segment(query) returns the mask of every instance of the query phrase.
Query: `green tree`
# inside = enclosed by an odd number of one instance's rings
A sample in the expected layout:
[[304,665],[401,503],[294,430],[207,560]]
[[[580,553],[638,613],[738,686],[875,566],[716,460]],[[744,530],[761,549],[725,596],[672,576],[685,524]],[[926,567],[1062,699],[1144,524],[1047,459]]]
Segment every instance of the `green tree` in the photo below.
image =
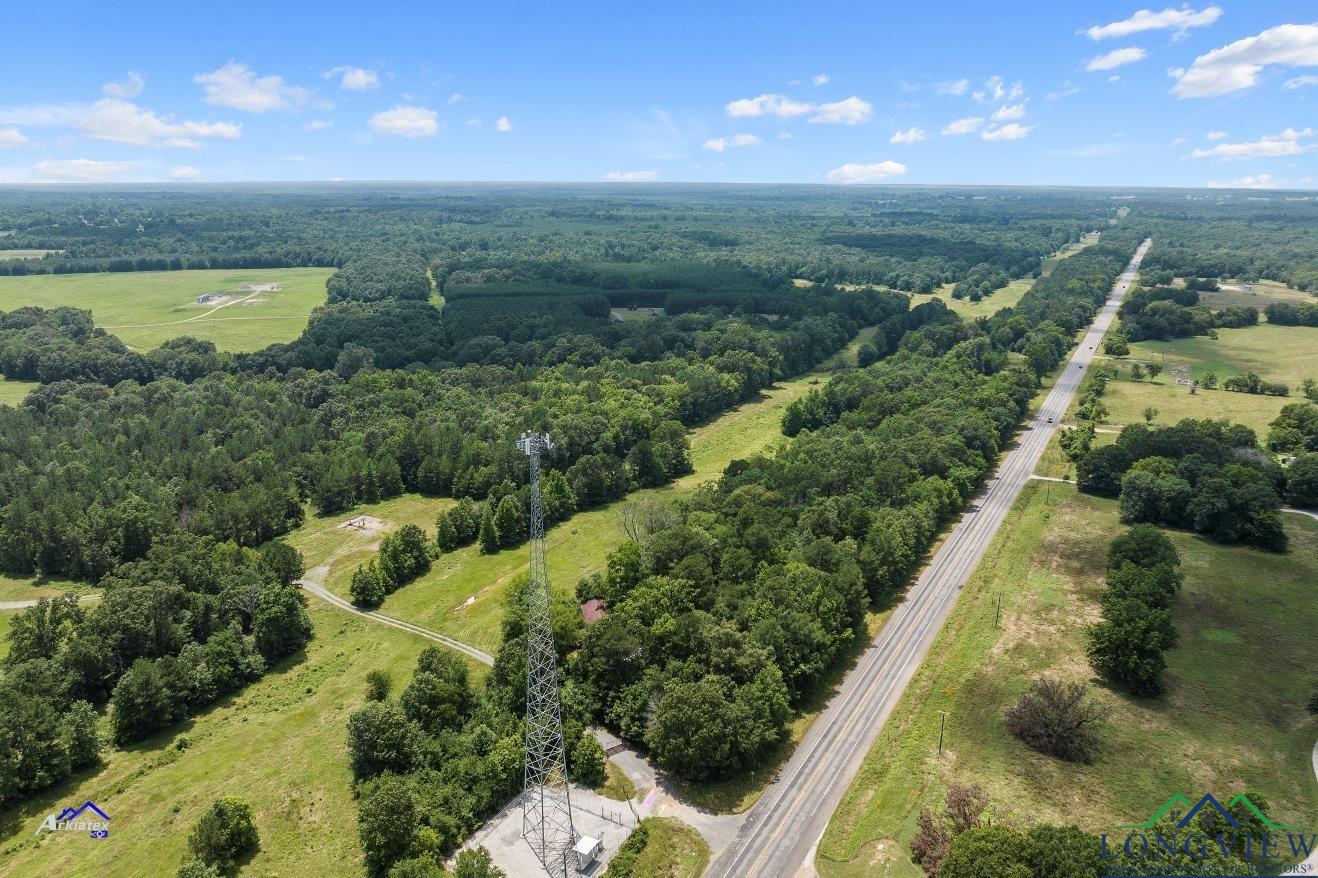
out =
[[506,878],[506,873],[492,864],[492,858],[488,850],[479,846],[476,850],[463,850],[457,856],[454,868],[454,878]]
[[305,598],[299,589],[288,585],[266,587],[261,590],[253,618],[252,632],[256,647],[268,663],[298,651],[311,639],[313,628],[305,607]]
[[382,702],[388,699],[392,685],[391,677],[386,671],[377,669],[369,672],[366,677],[366,697],[368,701]]
[[120,745],[143,739],[172,721],[174,704],[158,663],[145,659],[138,659],[116,684],[110,701],[113,741]]
[[369,874],[377,876],[385,875],[391,866],[409,854],[418,822],[418,808],[411,788],[406,779],[392,774],[386,774],[363,785],[358,802],[358,829]]
[[214,866],[195,859],[190,859],[183,862],[176,874],[176,878],[222,878],[221,872]]
[[274,540],[262,547],[258,561],[258,568],[267,579],[284,586],[290,586],[301,577],[304,571],[304,561],[298,550],[282,540]]
[[1148,363],[1146,368],[1150,381],[1152,382],[1156,381],[1157,376],[1163,371],[1163,365],[1159,363]]
[[1294,506],[1305,508],[1318,508],[1318,453],[1300,454],[1286,470],[1286,482],[1285,497],[1287,502]]
[[252,808],[246,800],[238,796],[226,796],[217,800],[201,815],[188,838],[189,849],[195,858],[205,864],[213,866],[222,873],[234,872],[240,859],[258,847],[258,834],[254,823]]
[[601,786],[606,778],[605,754],[603,748],[595,736],[587,731],[583,733],[572,748],[570,763],[570,774],[575,782],[587,787],[594,788]]
[[644,487],[655,487],[663,484],[666,479],[666,473],[649,440],[641,440],[628,452],[627,463],[631,477],[634,481]]
[[1146,406],[1143,410],[1143,417],[1146,423],[1150,424],[1154,421],[1160,412],[1157,408],[1150,406]]
[[487,506],[481,514],[479,536],[479,549],[481,554],[494,554],[498,552],[500,544],[499,534],[492,514]]
[[439,515],[436,524],[436,544],[440,551],[445,552],[455,551],[460,545],[457,532],[451,515],[446,512]]
[[576,500],[565,476],[556,469],[549,469],[542,474],[542,508],[546,522],[556,522],[565,520],[571,516],[576,508]]
[[98,731],[98,717],[92,705],[85,701],[80,700],[72,703],[62,717],[60,723],[61,742],[68,755],[71,768],[76,770],[98,763],[101,744]]
[[1216,373],[1210,370],[1205,373],[1200,381],[1201,386],[1205,389],[1215,389],[1218,384],[1218,377]]
[[381,574],[376,560],[372,559],[366,564],[360,566],[354,570],[350,583],[349,591],[354,603],[360,606],[369,607],[378,606],[388,593],[385,581]]
[[1134,381],[1138,382],[1143,380],[1145,376],[1145,371],[1143,366],[1137,362],[1131,363],[1130,372],[1130,378]]
[[[521,542],[523,538],[520,507],[517,501],[512,495],[504,497],[499,501],[493,522],[495,532],[500,547],[509,547]],[[482,540],[484,535],[482,530]]]
[[62,595],[54,598],[42,598],[33,606],[16,614],[11,620],[6,636],[10,646],[5,662],[11,665],[34,659],[53,659],[65,641],[69,639],[85,616],[75,595]]
[[1104,343],[1104,353],[1109,356],[1116,357],[1125,357],[1129,355],[1130,351],[1127,341],[1124,336],[1117,334],[1111,334]]
[[1061,826],[1045,824],[1030,828],[1026,834],[1031,846],[1027,858],[1032,878],[1097,878],[1105,874],[1099,839],[1075,826]]
[[947,855],[937,871],[938,878],[1036,878],[1030,867],[1033,846],[1029,838],[1016,830],[1002,826],[982,826],[969,829],[953,838]]
[[358,777],[366,777],[385,771],[405,773],[411,770],[417,761],[421,730],[397,704],[386,702],[369,702],[350,716],[347,725],[349,749],[354,770]]

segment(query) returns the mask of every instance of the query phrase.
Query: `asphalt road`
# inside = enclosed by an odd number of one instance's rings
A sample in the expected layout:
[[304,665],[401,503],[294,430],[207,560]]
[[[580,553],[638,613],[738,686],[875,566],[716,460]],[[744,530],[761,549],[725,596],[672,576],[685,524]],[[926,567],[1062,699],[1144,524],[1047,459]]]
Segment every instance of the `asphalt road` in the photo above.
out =
[[752,809],[732,846],[720,855],[705,874],[719,878],[785,878],[810,865],[813,850],[846,789],[908,683],[919,666],[960,593],[1033,470],[1073,396],[1133,280],[1150,241],[1144,241],[1016,445],[1004,457],[994,477],[967,510],[788,761]]

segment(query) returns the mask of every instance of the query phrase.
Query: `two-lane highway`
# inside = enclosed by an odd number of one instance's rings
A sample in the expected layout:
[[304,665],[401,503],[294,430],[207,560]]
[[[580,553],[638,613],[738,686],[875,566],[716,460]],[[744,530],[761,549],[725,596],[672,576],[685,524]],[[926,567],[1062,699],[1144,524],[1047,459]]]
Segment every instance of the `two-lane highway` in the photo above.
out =
[[1015,447],[1006,454],[993,478],[947,538],[789,760],[750,812],[735,842],[714,862],[707,874],[719,878],[789,878],[803,866],[895,704],[924,657],[960,593],[1036,465],[1073,396],[1134,278],[1151,241],[1143,242]]

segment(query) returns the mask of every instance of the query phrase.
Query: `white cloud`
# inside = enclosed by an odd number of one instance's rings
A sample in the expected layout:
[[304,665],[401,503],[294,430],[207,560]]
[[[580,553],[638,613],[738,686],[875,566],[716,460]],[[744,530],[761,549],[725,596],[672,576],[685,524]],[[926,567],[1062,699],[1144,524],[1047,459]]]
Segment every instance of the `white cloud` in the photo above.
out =
[[1092,58],[1087,64],[1085,69],[1090,72],[1108,70],[1139,61],[1146,57],[1146,53],[1144,49],[1136,47],[1129,47],[1115,50]]
[[426,107],[398,105],[388,110],[376,113],[369,122],[371,128],[379,133],[407,137],[434,136],[438,131],[437,114]]
[[964,95],[967,91],[970,84],[969,79],[962,79],[947,81],[939,83],[934,87],[935,93],[940,95],[959,96]]
[[1211,6],[1201,11],[1196,11],[1187,7],[1179,9],[1168,8],[1160,12],[1144,9],[1138,11],[1126,19],[1088,28],[1087,33],[1092,40],[1128,36],[1135,33],[1151,30],[1173,30],[1179,35],[1192,28],[1207,26],[1215,22],[1222,15],[1221,7]]
[[305,129],[309,131],[316,131],[323,130],[330,127],[334,124],[332,120],[313,119],[307,122],[304,126]]
[[726,112],[731,117],[756,117],[764,115],[774,115],[787,118],[808,114],[816,109],[812,104],[794,101],[781,94],[764,94],[754,98],[734,100],[726,105]]
[[15,148],[25,145],[29,142],[27,137],[20,131],[16,128],[0,128],[0,148]]
[[889,143],[903,145],[912,144],[926,139],[926,132],[922,129],[918,127],[913,127],[903,131],[896,131],[890,138]]
[[326,71],[322,78],[329,79],[339,76],[341,89],[355,91],[366,91],[379,87],[379,76],[375,71],[351,66],[339,66]]
[[465,95],[461,93],[456,92],[451,94],[447,100],[447,104],[451,106],[468,99]]
[[1068,85],[1067,87],[1057,91],[1048,93],[1045,97],[1050,101],[1056,101],[1076,94],[1082,91],[1082,89]]
[[107,95],[120,98],[130,98],[140,94],[144,87],[145,83],[144,77],[136,71],[129,71],[125,79],[106,83],[102,87],[102,91]]
[[1021,139],[1026,138],[1034,126],[1024,126],[1013,122],[985,130],[981,135],[984,140],[991,141],[1004,141]]
[[1258,158],[1269,158],[1296,155],[1312,150],[1313,145],[1299,143],[1302,139],[1313,137],[1314,131],[1310,128],[1299,130],[1289,128],[1279,134],[1262,136],[1258,141],[1238,143],[1221,143],[1210,149],[1197,148],[1190,155],[1194,158],[1206,158],[1215,157],[1224,160],[1236,160]]
[[754,134],[740,133],[728,137],[716,138],[708,140],[702,145],[704,150],[718,152],[722,152],[729,148],[749,146],[761,143],[761,139]]
[[1257,84],[1260,72],[1268,65],[1303,66],[1318,66],[1318,24],[1284,24],[1264,31],[1257,35],[1241,39],[1196,58],[1188,70],[1171,71],[1178,81],[1171,92],[1180,98],[1211,97],[1250,87]]
[[620,171],[610,171],[605,174],[605,179],[611,181],[633,182],[654,181],[658,176],[658,172],[654,170]]
[[1302,87],[1318,85],[1318,76],[1312,75],[1303,75],[1286,80],[1282,87],[1288,89],[1297,89]]
[[235,139],[241,137],[241,125],[225,122],[175,121],[129,102],[115,98],[104,98],[89,106],[73,104],[41,106],[0,110],[0,121],[15,124],[28,124],[41,127],[73,127],[88,138],[144,146],[196,148],[200,146],[198,138]]
[[996,101],[1019,99],[1024,93],[1024,87],[1019,81],[1009,85],[999,76],[995,75],[985,82],[984,90],[972,93],[972,97],[979,103],[987,97],[991,97]]
[[513,126],[508,116],[501,116],[496,120],[495,127],[498,132],[509,132],[513,130]]
[[1257,189],[1276,189],[1281,184],[1268,174],[1261,174],[1256,176],[1247,176],[1228,182],[1211,181],[1207,184],[1209,188],[1234,188]]
[[1205,136],[1207,140],[1214,141],[1222,140],[1228,137],[1229,133],[1225,131],[1218,130],[1209,132]]
[[813,124],[839,124],[854,125],[863,123],[871,117],[873,109],[872,104],[856,96],[852,96],[843,100],[835,102],[820,104],[808,121]]
[[72,160],[48,160],[39,162],[32,170],[32,177],[36,179],[59,182],[77,182],[88,183],[103,182],[124,176],[132,171],[136,166],[133,162],[76,159]]
[[812,79],[812,84],[816,86],[821,86],[827,84],[831,81],[831,77],[825,73],[821,73],[813,76]]
[[789,132],[779,132],[776,137],[781,140],[788,140],[792,138],[792,134]]
[[982,127],[985,120],[981,117],[967,117],[951,122],[942,128],[941,133],[945,135],[960,135],[973,133],[977,131]]
[[273,75],[259,77],[244,64],[231,61],[214,71],[195,75],[193,80],[204,87],[206,103],[256,113],[263,113],[269,110],[288,108],[303,105],[311,96],[307,89],[285,83],[281,76]]
[[892,160],[868,164],[848,163],[827,172],[826,177],[831,183],[848,184],[871,183],[888,178],[905,174],[907,169],[904,164]]
[[1026,100],[1016,104],[1003,105],[994,112],[991,117],[992,121],[997,122],[1019,120],[1024,118],[1026,113]]
[[201,170],[192,166],[176,166],[171,168],[168,175],[170,179],[178,181],[187,181],[198,180],[202,175]]

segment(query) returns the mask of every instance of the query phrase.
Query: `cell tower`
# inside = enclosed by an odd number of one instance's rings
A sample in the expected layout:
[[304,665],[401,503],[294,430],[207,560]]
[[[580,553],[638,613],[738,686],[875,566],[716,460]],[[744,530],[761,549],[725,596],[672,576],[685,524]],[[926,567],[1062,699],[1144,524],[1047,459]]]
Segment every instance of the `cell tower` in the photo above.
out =
[[528,458],[530,471],[530,565],[527,592],[527,689],[525,727],[525,763],[523,813],[523,835],[544,867],[551,875],[568,875],[568,860],[577,838],[571,812],[558,686],[540,485],[540,453],[553,447],[548,435],[528,431],[517,443]]

